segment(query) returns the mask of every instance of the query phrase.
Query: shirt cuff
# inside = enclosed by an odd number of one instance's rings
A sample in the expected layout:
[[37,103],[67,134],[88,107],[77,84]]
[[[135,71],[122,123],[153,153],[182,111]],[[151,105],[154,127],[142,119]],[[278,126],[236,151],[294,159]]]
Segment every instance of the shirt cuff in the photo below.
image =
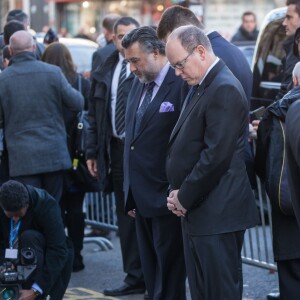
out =
[[39,287],[37,283],[35,283],[32,285],[32,289],[33,288],[40,292],[41,296],[43,294],[43,290]]

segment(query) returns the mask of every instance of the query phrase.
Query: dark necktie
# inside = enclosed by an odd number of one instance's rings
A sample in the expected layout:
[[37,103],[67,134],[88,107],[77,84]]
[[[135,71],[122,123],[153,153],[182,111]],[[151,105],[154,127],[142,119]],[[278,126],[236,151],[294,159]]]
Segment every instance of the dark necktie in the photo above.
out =
[[12,240],[12,245],[13,249],[18,249],[18,228],[19,230],[18,225],[19,221],[13,221],[13,229],[14,237],[15,237],[13,241]]
[[199,84],[198,84],[194,86],[190,89],[190,92],[187,98],[186,102],[186,106],[189,104],[193,97],[195,93],[199,86]]
[[155,82],[153,81],[148,84],[147,90],[144,98],[142,103],[138,109],[136,113],[135,133],[135,137],[140,127],[141,121],[144,114],[147,109],[148,106],[151,101],[152,97],[153,89],[155,85]]
[[117,95],[115,113],[115,128],[118,135],[122,135],[124,133],[125,129],[125,103],[123,97],[124,99],[124,82],[126,78],[127,73],[127,69],[126,67],[127,61],[123,60],[120,74],[119,79],[117,91]]

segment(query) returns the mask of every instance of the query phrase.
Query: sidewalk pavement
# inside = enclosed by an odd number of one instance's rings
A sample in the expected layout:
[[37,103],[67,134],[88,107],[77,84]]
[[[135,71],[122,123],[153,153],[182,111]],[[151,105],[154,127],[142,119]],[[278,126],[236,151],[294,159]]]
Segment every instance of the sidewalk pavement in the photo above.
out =
[[[122,268],[122,264],[120,246],[119,240],[115,233],[111,233],[111,241],[114,247],[112,250],[104,251],[99,251],[99,246],[96,244],[85,244],[82,252],[84,259],[85,269],[77,273],[73,273],[64,300],[80,300],[84,299],[91,300],[101,299],[122,300],[140,300],[144,299],[143,295],[130,295],[116,298],[116,297],[103,296],[102,291],[106,288],[118,287],[123,283],[124,275]],[[271,292],[276,292],[278,287],[277,280],[277,273],[271,273],[267,270],[256,267],[250,266],[243,264],[244,284],[244,293],[243,300],[266,300],[266,295]],[[191,299],[189,294],[188,283],[187,286],[187,300]]]

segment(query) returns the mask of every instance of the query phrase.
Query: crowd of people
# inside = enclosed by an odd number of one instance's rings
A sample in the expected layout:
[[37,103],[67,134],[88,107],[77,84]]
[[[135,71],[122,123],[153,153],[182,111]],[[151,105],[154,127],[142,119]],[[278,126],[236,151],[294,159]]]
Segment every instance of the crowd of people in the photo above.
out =
[[[73,158],[73,130],[79,112],[87,111],[89,124],[85,148],[85,163],[91,177],[96,178],[98,191],[114,191],[123,266],[125,276],[122,285],[104,289],[103,294],[111,297],[132,294],[144,294],[144,299],[161,300],[186,299],[186,277],[192,300],[243,299],[243,278],[241,254],[245,231],[260,222],[253,192],[253,167],[263,181],[272,204],[273,242],[274,256],[278,267],[280,300],[297,300],[300,294],[300,247],[299,178],[300,156],[299,118],[300,46],[300,1],[287,0],[287,13],[283,23],[288,38],[285,43],[286,55],[283,65],[282,88],[261,119],[251,125],[251,137],[257,137],[257,153],[251,151],[249,135],[249,108],[253,78],[248,62],[241,51],[217,32],[207,29],[192,11],[177,4],[165,10],[157,26],[142,26],[132,17],[110,14],[104,17],[102,24],[106,45],[94,52],[90,80],[78,74],[68,48],[60,43],[52,29],[48,29],[43,44],[37,43],[28,30],[28,16],[20,9],[9,12],[3,34],[3,70],[0,75],[0,148],[1,154],[0,177],[0,262],[11,261],[16,267],[20,262],[21,249],[34,248],[37,258],[37,268],[34,274],[23,283],[19,300],[46,299],[48,294],[52,300],[62,300],[72,273],[85,269],[82,254],[85,218],[82,208],[87,187],[76,179],[73,171],[77,168],[78,160]],[[245,12],[242,17],[242,25],[231,41],[255,41],[258,35],[255,13]],[[278,202],[278,190],[285,192]],[[280,164],[286,157],[288,162],[284,167]]]

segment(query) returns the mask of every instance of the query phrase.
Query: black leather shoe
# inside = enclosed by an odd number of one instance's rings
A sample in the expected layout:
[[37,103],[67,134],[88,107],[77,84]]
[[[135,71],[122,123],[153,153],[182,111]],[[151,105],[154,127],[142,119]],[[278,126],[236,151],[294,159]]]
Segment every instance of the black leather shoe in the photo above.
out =
[[143,285],[129,285],[125,283],[121,287],[114,289],[105,289],[103,292],[104,295],[109,296],[120,296],[132,294],[141,294],[145,292],[145,286]]

